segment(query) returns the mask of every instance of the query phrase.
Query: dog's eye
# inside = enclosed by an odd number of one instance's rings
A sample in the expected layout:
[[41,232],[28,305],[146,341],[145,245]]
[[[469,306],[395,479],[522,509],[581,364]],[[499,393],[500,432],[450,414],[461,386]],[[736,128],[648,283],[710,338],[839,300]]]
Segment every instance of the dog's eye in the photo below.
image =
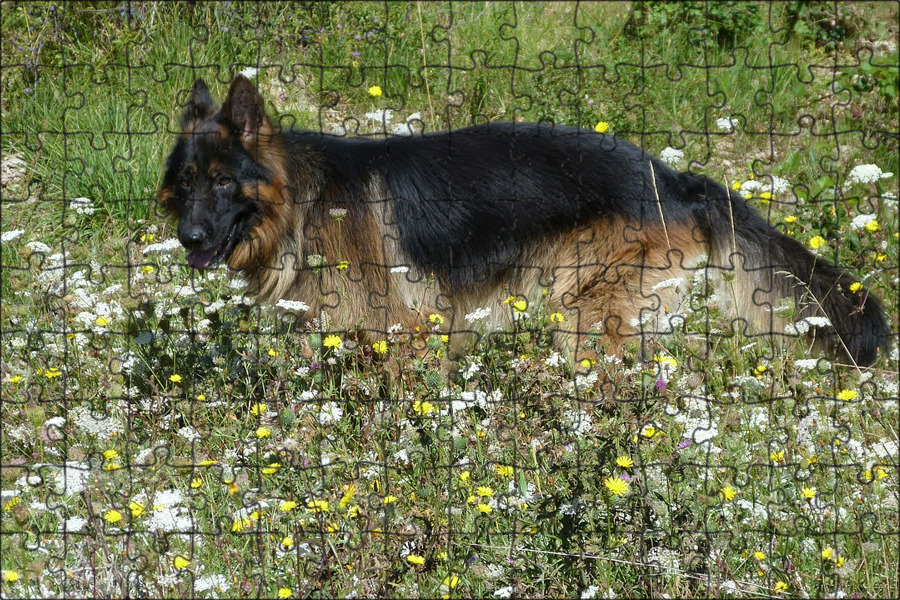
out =
[[190,178],[184,177],[180,179],[179,179],[178,183],[181,188],[186,189],[190,189],[191,185],[192,185],[192,181]]
[[216,180],[216,184],[221,187],[223,187],[227,186],[233,181],[231,177],[225,176],[219,176]]

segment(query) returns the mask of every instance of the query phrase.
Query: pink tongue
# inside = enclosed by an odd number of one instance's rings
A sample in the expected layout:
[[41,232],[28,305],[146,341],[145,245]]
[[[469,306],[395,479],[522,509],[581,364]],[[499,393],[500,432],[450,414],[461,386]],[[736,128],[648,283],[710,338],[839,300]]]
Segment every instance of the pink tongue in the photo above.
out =
[[188,263],[192,268],[199,269],[203,269],[207,267],[216,255],[216,249],[206,251],[197,251],[189,252],[186,257]]

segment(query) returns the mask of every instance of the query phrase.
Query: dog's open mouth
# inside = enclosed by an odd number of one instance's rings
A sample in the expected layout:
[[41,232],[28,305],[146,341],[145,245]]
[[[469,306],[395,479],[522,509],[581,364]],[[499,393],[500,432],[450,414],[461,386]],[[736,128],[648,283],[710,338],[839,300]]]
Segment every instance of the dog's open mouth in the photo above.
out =
[[223,260],[231,251],[236,244],[237,240],[236,232],[237,230],[237,224],[232,226],[228,235],[220,246],[207,250],[196,250],[188,252],[186,256],[187,262],[190,267],[200,270],[207,269]]

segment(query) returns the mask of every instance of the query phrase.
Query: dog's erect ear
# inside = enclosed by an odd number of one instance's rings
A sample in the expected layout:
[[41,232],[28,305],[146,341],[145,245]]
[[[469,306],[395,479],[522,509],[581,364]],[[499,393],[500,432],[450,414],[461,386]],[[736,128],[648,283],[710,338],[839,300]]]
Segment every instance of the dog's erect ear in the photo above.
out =
[[202,78],[198,78],[194,82],[186,109],[181,119],[181,123],[182,129],[186,129],[189,124],[195,121],[204,119],[214,114],[214,110],[213,101],[207,86]]
[[222,108],[222,114],[229,119],[240,133],[242,143],[248,148],[257,144],[260,136],[268,136],[272,134],[272,128],[263,107],[263,101],[255,86],[248,78],[240,74],[235,77]]

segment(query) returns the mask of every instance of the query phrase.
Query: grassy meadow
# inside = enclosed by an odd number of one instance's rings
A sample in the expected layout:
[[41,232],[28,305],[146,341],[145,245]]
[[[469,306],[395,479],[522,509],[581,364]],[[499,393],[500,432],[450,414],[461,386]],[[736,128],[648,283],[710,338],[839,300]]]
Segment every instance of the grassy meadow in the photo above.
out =
[[775,225],[830,261],[838,261],[883,301],[898,331],[898,66],[898,4],[885,2],[3,2],[0,6],[0,150],[2,154],[0,389],[0,598],[570,597],[897,597],[900,556],[900,480],[897,346],[868,369],[821,357],[796,335],[777,345],[735,330],[701,281],[685,282],[677,332],[652,341],[653,359],[637,360],[634,353],[571,366],[543,341],[565,315],[511,300],[465,316],[475,329],[488,310],[510,315],[504,335],[483,335],[448,369],[443,314],[426,315],[411,336],[389,330],[375,347],[358,343],[353,326],[306,312],[303,303],[257,306],[223,267],[203,274],[191,270],[154,198],[192,81],[202,76],[220,101],[234,73],[245,72],[257,82],[277,125],[351,135],[402,135],[493,120],[550,121],[605,131],[741,191]]

